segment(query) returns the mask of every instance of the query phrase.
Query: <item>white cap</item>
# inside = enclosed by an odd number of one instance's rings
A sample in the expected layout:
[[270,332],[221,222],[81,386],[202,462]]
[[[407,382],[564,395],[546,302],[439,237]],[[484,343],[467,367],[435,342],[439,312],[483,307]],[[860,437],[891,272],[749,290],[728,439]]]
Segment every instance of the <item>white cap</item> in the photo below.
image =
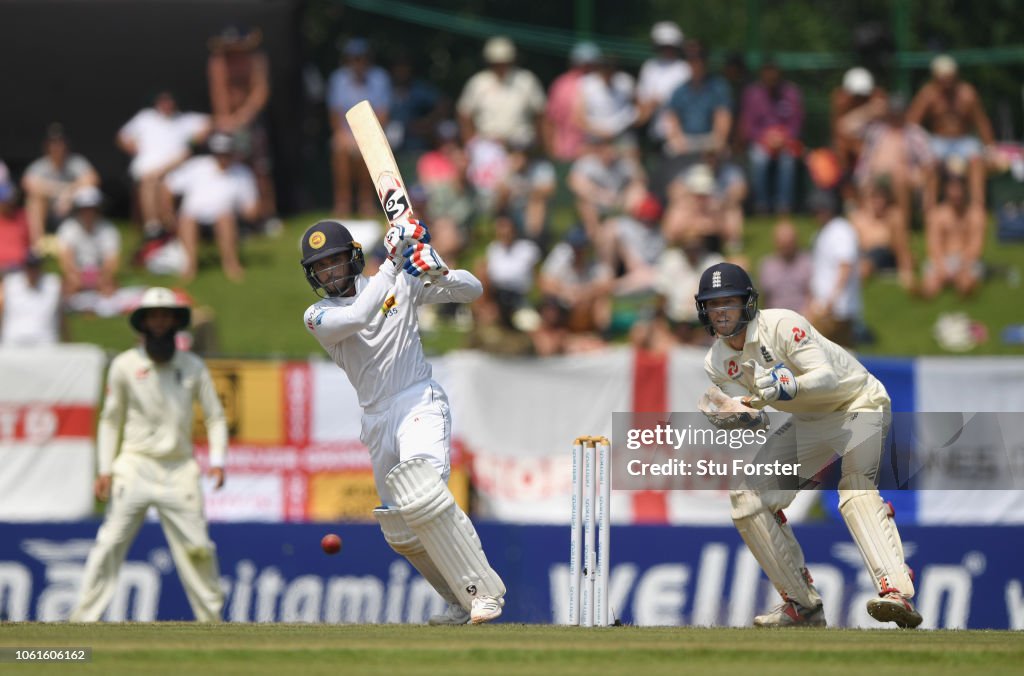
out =
[[842,86],[849,93],[860,96],[868,96],[874,89],[874,81],[873,77],[869,71],[862,67],[855,67],[850,69],[844,74]]
[[191,311],[186,300],[173,291],[163,287],[150,287],[143,294],[138,305],[129,317],[130,325],[140,333],[144,331],[143,319],[147,310],[157,308],[163,308],[171,310],[175,314],[178,324],[177,330],[185,329],[189,324],[191,319]]
[[685,187],[690,193],[698,195],[710,195],[714,193],[715,181],[713,173],[710,167],[705,164],[696,164],[687,172],[685,180]]
[[490,64],[502,64],[514,62],[516,55],[516,49],[514,44],[509,38],[502,36],[498,36],[489,39],[485,44],[483,51],[483,55],[486,62]]
[[97,187],[89,185],[78,187],[73,196],[72,201],[74,208],[90,208],[99,207],[102,203],[102,195]]
[[931,72],[933,76],[938,77],[951,76],[956,74],[958,69],[957,63],[952,57],[946,54],[941,54],[933,58],[930,65]]
[[675,22],[669,21],[660,21],[653,25],[651,32],[651,40],[657,46],[662,46],[681,47],[684,40],[684,35],[679,26]]

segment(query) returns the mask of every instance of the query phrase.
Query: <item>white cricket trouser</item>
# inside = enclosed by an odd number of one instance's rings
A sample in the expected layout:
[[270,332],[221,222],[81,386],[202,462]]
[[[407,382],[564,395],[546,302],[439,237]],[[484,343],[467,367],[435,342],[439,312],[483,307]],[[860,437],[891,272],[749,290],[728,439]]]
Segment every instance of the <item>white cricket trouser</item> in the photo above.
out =
[[386,476],[399,463],[415,458],[427,459],[447,484],[450,472],[451,417],[447,395],[437,382],[425,381],[408,388],[380,405],[365,410],[362,419],[361,441],[369,449],[376,487],[383,505],[394,506],[395,502],[385,481]]
[[162,461],[136,454],[122,453],[114,462],[111,496],[105,519],[98,532],[96,542],[87,559],[79,601],[70,618],[72,622],[94,622],[99,620],[113,597],[120,568],[150,506],[156,507],[180,579],[197,621],[220,622],[223,603],[215,546],[209,538],[204,514],[199,467],[194,459]]

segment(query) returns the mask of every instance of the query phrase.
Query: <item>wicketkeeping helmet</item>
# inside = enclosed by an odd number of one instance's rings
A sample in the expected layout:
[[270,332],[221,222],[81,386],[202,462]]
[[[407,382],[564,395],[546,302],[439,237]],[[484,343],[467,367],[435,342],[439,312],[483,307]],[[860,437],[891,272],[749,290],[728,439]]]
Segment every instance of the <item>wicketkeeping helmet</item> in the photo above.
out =
[[177,320],[178,325],[176,330],[181,330],[189,326],[191,318],[191,311],[187,303],[172,290],[162,287],[151,287],[144,292],[137,307],[132,313],[129,318],[131,326],[140,333],[144,333],[143,319],[148,310],[159,308],[172,310]]
[[[304,270],[307,281],[317,295],[340,296],[346,293],[358,275],[362,273],[365,261],[361,245],[355,241],[347,228],[340,222],[333,220],[325,220],[317,223],[307,229],[302,238],[300,245],[302,256],[301,264]],[[348,267],[346,275],[332,279],[326,283],[320,283],[313,271],[313,263],[340,253],[348,253],[345,263]]]
[[748,273],[740,266],[729,263],[718,263],[706,269],[700,279],[698,292],[695,296],[699,319],[710,335],[717,336],[707,310],[706,301],[725,297],[741,297],[745,299],[741,318],[733,332],[726,337],[736,336],[756,316],[758,293]]

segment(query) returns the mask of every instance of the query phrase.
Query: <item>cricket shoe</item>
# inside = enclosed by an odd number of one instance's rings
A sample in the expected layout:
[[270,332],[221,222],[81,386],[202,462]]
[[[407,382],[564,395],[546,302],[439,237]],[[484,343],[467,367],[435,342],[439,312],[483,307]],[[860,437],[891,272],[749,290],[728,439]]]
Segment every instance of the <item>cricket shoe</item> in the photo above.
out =
[[466,625],[470,620],[470,612],[466,611],[460,604],[449,604],[445,612],[440,614],[431,616],[428,621],[429,625],[437,626],[452,625]]
[[809,608],[805,607],[793,600],[787,600],[767,614],[756,616],[753,621],[754,626],[759,627],[826,627],[827,623],[823,610],[823,606],[820,602],[816,606]]
[[472,602],[470,617],[471,624],[479,624],[488,622],[497,618],[502,614],[502,610],[504,603],[503,597],[477,597]]
[[870,616],[880,622],[893,622],[901,628],[914,628],[921,624],[923,618],[906,597],[894,590],[888,590],[876,598],[867,601],[867,611]]

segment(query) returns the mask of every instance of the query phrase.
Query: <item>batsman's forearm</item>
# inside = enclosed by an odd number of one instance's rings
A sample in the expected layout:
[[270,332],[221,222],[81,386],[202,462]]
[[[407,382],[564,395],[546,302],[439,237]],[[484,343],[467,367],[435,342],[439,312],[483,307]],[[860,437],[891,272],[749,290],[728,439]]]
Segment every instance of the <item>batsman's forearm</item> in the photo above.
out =
[[479,279],[469,271],[458,269],[453,269],[446,275],[441,275],[431,279],[432,283],[452,302],[465,303],[472,302],[481,296],[483,292],[483,286]]

